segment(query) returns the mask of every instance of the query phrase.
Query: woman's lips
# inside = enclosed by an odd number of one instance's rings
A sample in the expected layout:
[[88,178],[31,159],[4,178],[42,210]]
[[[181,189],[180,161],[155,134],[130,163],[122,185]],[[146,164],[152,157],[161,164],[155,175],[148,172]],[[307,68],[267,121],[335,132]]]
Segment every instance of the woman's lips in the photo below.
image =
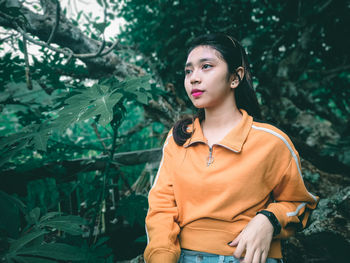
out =
[[201,96],[204,91],[202,90],[195,89],[191,91],[191,95],[196,98],[197,97]]

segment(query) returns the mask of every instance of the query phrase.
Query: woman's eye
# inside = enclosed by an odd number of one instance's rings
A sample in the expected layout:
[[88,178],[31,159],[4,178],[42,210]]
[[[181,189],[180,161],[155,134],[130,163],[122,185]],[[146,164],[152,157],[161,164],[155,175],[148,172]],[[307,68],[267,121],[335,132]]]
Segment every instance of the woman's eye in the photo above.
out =
[[206,64],[205,63],[202,67],[203,69],[207,69],[212,67],[212,65]]
[[185,69],[185,75],[187,75],[191,73],[191,70],[187,69]]

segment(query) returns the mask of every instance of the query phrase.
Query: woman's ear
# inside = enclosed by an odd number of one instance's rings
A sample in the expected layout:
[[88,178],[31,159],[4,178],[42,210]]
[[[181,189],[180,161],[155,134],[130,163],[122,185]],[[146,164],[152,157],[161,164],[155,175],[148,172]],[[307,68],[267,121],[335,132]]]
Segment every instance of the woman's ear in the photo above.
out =
[[232,74],[231,79],[230,77],[231,83],[231,87],[232,89],[237,88],[239,84],[242,80],[244,76],[244,68],[240,66],[236,70],[236,74]]

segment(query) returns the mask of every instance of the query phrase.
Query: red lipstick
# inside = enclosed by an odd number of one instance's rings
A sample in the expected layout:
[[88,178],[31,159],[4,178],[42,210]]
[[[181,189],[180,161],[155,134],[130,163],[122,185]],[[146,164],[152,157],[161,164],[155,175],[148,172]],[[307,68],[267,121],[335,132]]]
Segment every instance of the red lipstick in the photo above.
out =
[[191,92],[191,95],[195,98],[199,97],[200,96],[201,96],[204,91],[202,90],[197,89],[193,89]]

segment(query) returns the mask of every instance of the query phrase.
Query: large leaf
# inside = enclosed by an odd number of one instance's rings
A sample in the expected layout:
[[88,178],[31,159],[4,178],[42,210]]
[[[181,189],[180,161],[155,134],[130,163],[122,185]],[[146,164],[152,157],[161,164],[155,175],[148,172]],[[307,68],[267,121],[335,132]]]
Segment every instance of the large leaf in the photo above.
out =
[[52,243],[48,244],[45,244],[34,246],[24,249],[23,249],[16,254],[21,255],[27,255],[45,257],[59,260],[82,261],[86,261],[89,257],[89,255],[86,250],[81,249],[81,248],[61,243]]
[[62,212],[49,212],[47,213],[40,218],[40,223],[45,221],[54,217],[56,217],[62,214]]
[[150,81],[150,77],[151,76],[147,75],[139,78],[128,78],[120,84],[120,88],[123,90],[130,91],[128,92],[138,91],[142,88],[147,91],[150,91],[151,89]]
[[34,257],[18,256],[14,256],[13,259],[17,261],[15,262],[26,263],[57,263],[57,261],[55,260],[46,259],[42,258]]
[[83,234],[83,231],[79,225],[69,223],[69,222],[66,221],[62,222],[53,221],[53,220],[41,224],[41,226],[45,227],[45,226],[60,230],[68,233],[72,235],[79,235]]
[[10,146],[17,143],[17,144],[22,142],[33,137],[33,133],[31,132],[18,132],[20,133],[13,134],[5,137],[0,140],[0,149],[4,149],[5,147]]
[[70,216],[61,216],[53,218],[40,222],[40,226],[43,227],[50,227],[64,231],[72,235],[80,235],[84,232],[80,226],[86,224],[86,220],[78,216],[68,215]]
[[66,127],[74,122],[87,120],[96,116],[99,116],[99,123],[104,126],[108,124],[113,118],[113,107],[122,99],[123,95],[120,93],[114,91],[110,91],[109,86],[95,84],[91,87],[84,90],[80,89],[78,94],[75,95],[66,99],[64,108],[59,112],[59,117],[53,122],[55,122],[54,126]]
[[18,238],[19,234],[20,224],[20,219],[19,206],[18,208],[19,203],[15,201],[13,197],[9,195],[4,192],[0,191],[0,211],[4,211],[0,214],[0,231],[6,231],[7,234],[12,238]]
[[37,230],[37,231],[30,233],[26,234],[20,238],[11,243],[9,251],[11,253],[15,253],[26,245],[30,242],[39,237],[49,232],[45,230]]
[[34,134],[34,149],[37,150],[46,151],[47,146],[47,142],[49,138],[51,133],[50,129],[49,129],[45,128],[47,129],[43,129]]

